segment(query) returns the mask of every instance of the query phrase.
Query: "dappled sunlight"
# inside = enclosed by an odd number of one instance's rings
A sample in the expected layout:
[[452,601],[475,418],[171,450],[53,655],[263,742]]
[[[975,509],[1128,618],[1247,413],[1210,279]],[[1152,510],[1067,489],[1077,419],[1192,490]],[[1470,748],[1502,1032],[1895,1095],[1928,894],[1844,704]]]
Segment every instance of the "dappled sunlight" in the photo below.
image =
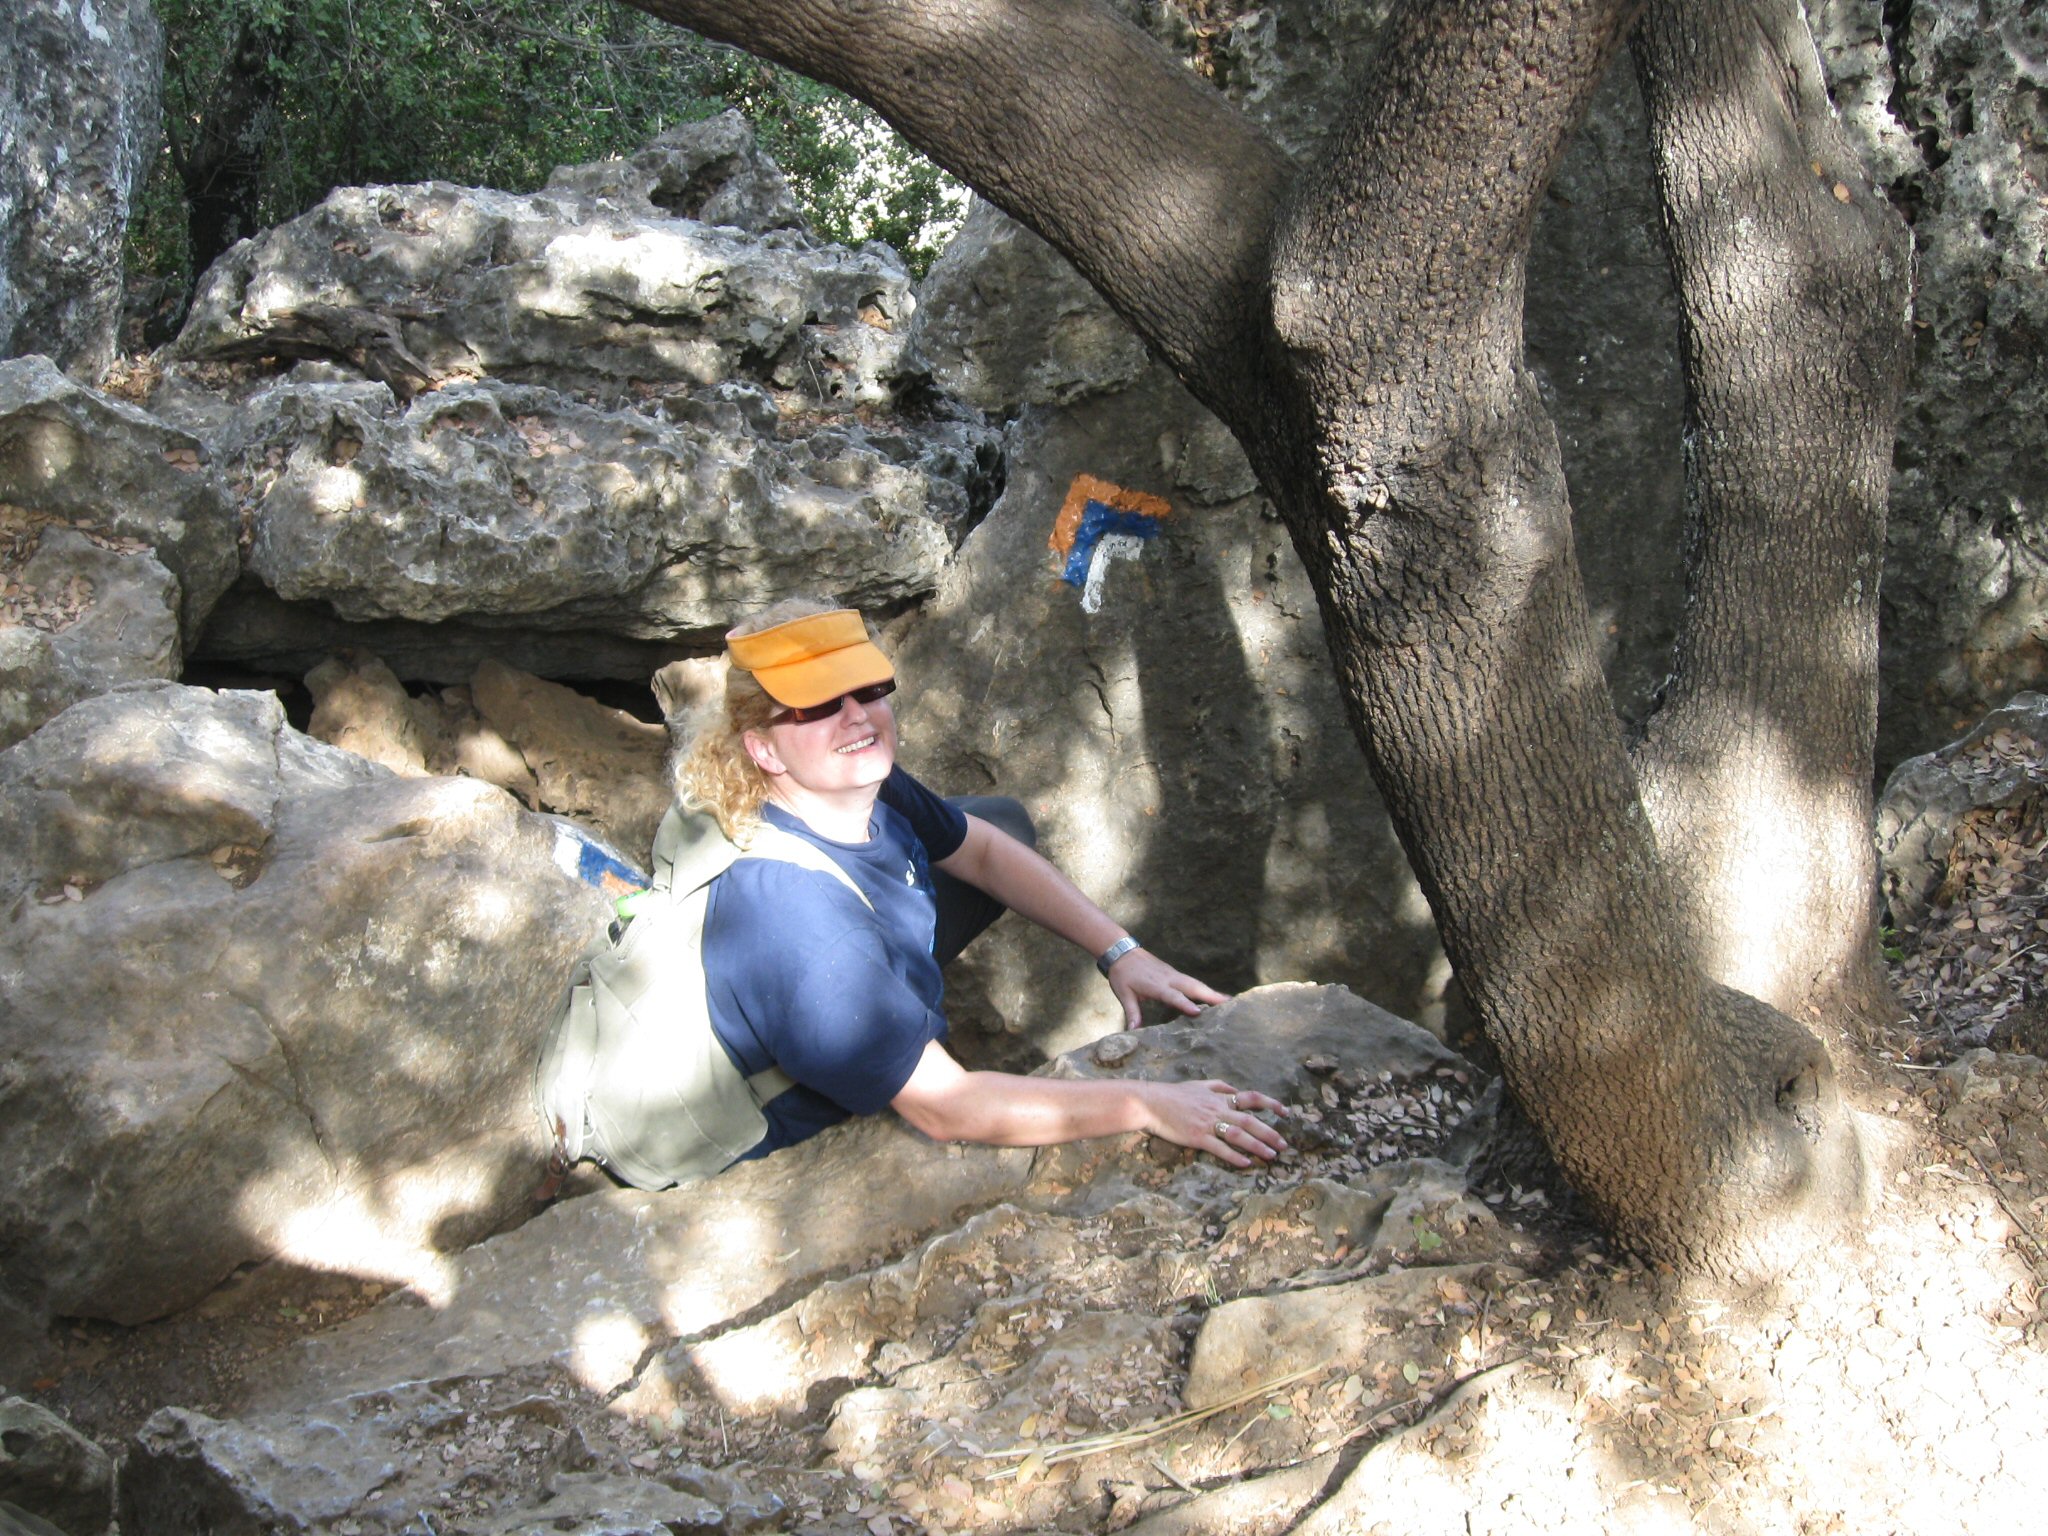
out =
[[1118,888],[1129,880],[1134,857],[1128,850],[1143,848],[1144,839],[1156,829],[1164,792],[1156,759],[1148,753],[1117,769],[1120,738],[1145,739],[1142,701],[1136,688],[1111,685],[1114,722],[1107,747],[1091,733],[1076,733],[1065,746],[1063,780],[1069,784],[1102,786],[1102,793],[1069,797],[1062,806],[1067,842],[1059,857],[1062,869],[1083,888],[1100,891]]
[[446,1307],[456,1296],[458,1268],[452,1256],[432,1251],[426,1240],[426,1228],[441,1216],[449,1192],[424,1174],[410,1181],[418,1202],[399,1199],[399,1206],[418,1205],[410,1225],[382,1199],[373,1202],[369,1193],[359,1188],[340,1189],[318,1204],[299,1204],[287,1190],[282,1212],[272,1210],[272,1189],[282,1175],[271,1171],[248,1178],[237,1196],[237,1210],[250,1230],[273,1230],[277,1240],[276,1257],[310,1268],[403,1286],[435,1308]]
[[84,445],[72,428],[60,421],[32,417],[10,423],[9,439],[6,444],[5,471],[8,479],[24,483],[24,489],[40,484],[54,486],[76,471]]
[[1829,890],[1869,867],[1868,834],[1853,817],[1829,814],[1831,784],[1815,785],[1807,753],[1792,725],[1753,718],[1745,730],[1715,743],[1716,751],[1705,763],[1661,763],[1642,776],[1644,806],[1660,831],[1674,823],[1712,856],[1699,862],[1694,899],[1712,921],[1701,924],[1699,961],[1707,972],[1732,987],[1784,1007],[1792,1005],[1784,977],[1787,946],[1802,940],[1815,910],[1835,910]]
[[810,1382],[805,1367],[810,1345],[802,1330],[778,1318],[760,1325],[732,1330],[687,1351],[688,1364],[708,1392],[727,1409],[740,1413],[767,1412],[800,1404]]
[[606,1312],[582,1318],[573,1324],[571,1347],[567,1363],[573,1375],[588,1391],[604,1393],[632,1377],[652,1337],[648,1327],[623,1312]]
[[644,230],[621,238],[615,231],[603,228],[559,234],[548,242],[540,257],[544,285],[524,296],[528,307],[535,313],[573,319],[587,312],[593,288],[641,310],[664,316],[699,315],[722,298],[727,261],[708,258],[704,240],[672,231]]
[[366,498],[366,486],[362,473],[350,465],[328,465],[315,469],[310,476],[308,493],[313,509],[321,515],[338,517],[349,514],[364,505]]
[[241,307],[246,324],[259,328],[280,317],[296,312],[302,306],[329,297],[304,283],[297,275],[271,267],[250,283],[242,298]]
[[792,1212],[766,1207],[757,1210],[741,1202],[720,1202],[716,1220],[700,1220],[690,1224],[687,1244],[674,1250],[673,1270],[665,1276],[659,1300],[663,1322],[673,1335],[688,1336],[716,1324],[730,1314],[734,1274],[749,1275],[749,1287],[769,1294],[783,1282],[789,1262],[802,1256],[805,1247],[793,1234]]

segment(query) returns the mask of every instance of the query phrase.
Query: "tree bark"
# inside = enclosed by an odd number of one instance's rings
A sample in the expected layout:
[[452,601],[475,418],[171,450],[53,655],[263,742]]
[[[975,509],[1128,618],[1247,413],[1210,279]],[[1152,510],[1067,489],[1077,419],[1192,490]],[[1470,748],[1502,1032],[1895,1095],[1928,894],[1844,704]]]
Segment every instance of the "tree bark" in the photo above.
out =
[[1061,250],[1201,399],[1228,419],[1249,409],[1257,384],[1248,366],[1263,311],[1264,241],[1294,168],[1276,144],[1148,36],[1095,0],[628,0],[645,11],[786,65],[862,98],[924,153]]
[[[1722,985],[1704,961],[1703,913],[1672,877],[1693,867],[1667,847],[1688,830],[1668,789],[1648,814],[1599,668],[1554,433],[1522,356],[1523,269],[1536,207],[1595,86],[1641,7],[1636,0],[1418,0],[1399,14],[1317,164],[1296,175],[1270,143],[1141,35],[1086,0],[634,0],[637,4],[841,85],[875,105],[920,148],[1054,242],[1237,434],[1287,523],[1314,585],[1352,723],[1456,965],[1502,1058],[1509,1083],[1566,1172],[1623,1240],[1674,1264],[1736,1276],[1771,1274],[1832,1228],[1860,1190],[1858,1145],[1819,1043],[1767,1004]],[[1722,595],[1728,558],[1711,555],[1685,662],[1737,680],[1772,666],[1740,653],[1717,663],[1713,628],[1749,599]],[[1871,490],[1867,475],[1803,468],[1729,504],[1739,514],[1793,525],[1812,477]],[[1679,44],[1727,52],[1744,23],[1721,4],[1678,12],[1667,20]],[[1842,724],[1811,771],[1868,785],[1869,738]],[[1801,398],[1841,377],[1792,351],[1783,387]],[[1727,456],[1810,449],[1796,434],[1783,443],[1730,436]],[[1700,548],[1716,548],[1723,503],[1699,498]],[[1751,587],[1769,602],[1801,600],[1803,588]],[[1831,620],[1815,651],[1832,655],[1845,631]],[[1675,744],[1690,698],[1659,724]],[[1715,680],[1707,693],[1741,705],[1737,684]],[[1835,673],[1862,675],[1860,652]]]
[[1636,9],[1628,0],[1589,0],[1545,6],[1450,0],[1402,13],[1354,110],[1302,184],[1274,242],[1273,309],[1284,403],[1261,442],[1300,442],[1293,456],[1254,455],[1309,568],[1359,736],[1457,969],[1500,1053],[1509,1084],[1568,1175],[1624,1240],[1688,1267],[1744,1276],[1778,1269],[1842,1214],[1859,1183],[1856,1144],[1819,1043],[1769,1007],[1715,984],[1702,970],[1612,713],[1577,567],[1557,443],[1521,354],[1522,271],[1537,199]]
[[188,96],[196,89],[191,82],[205,77],[208,87],[202,100],[190,101],[183,121],[173,114],[166,123],[175,165],[186,195],[191,278],[194,288],[212,262],[238,239],[256,232],[262,188],[263,164],[260,138],[277,105],[277,69],[292,47],[288,19],[247,21],[225,60],[178,60],[172,65],[186,75]]
[[1635,757],[1647,804],[1705,970],[1798,1018],[1873,1017],[1890,1004],[1879,960],[1871,776],[1877,716],[1878,593],[1892,437],[1906,370],[1909,243],[1902,221],[1867,177],[1835,121],[1807,27],[1795,0],[1653,0],[1635,40],[1681,313],[1686,380],[1687,587],[1672,684]]

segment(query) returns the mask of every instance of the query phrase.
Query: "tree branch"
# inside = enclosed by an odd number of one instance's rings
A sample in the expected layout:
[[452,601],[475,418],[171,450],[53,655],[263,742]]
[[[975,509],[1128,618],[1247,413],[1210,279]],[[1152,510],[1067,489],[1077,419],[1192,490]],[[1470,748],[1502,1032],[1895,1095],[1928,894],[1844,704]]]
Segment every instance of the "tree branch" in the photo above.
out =
[[918,149],[1058,247],[1206,403],[1238,417],[1253,392],[1251,339],[1262,322],[1266,245],[1275,210],[1292,174],[1291,162],[1271,139],[1153,40],[1096,0],[627,0],[640,9],[842,88],[871,105]]

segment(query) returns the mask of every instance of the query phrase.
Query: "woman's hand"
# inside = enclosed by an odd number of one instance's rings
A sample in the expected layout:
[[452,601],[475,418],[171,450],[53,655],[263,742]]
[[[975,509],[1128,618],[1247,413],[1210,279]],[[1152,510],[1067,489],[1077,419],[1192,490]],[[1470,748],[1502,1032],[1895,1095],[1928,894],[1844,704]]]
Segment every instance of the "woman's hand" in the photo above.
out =
[[1136,1029],[1142,1024],[1140,1001],[1148,999],[1166,1004],[1184,1015],[1197,1014],[1204,1006],[1226,1002],[1229,998],[1194,977],[1181,973],[1141,946],[1117,959],[1108,970],[1108,980],[1125,1013],[1125,1028]]
[[1236,1168],[1248,1168],[1257,1160],[1270,1161],[1289,1148],[1276,1129],[1255,1117],[1254,1110],[1284,1115],[1287,1110],[1279,1101],[1257,1091],[1237,1090],[1224,1081],[1209,1080],[1193,1082],[1156,1082],[1141,1084],[1142,1101],[1148,1118],[1143,1130],[1178,1145],[1205,1152]]

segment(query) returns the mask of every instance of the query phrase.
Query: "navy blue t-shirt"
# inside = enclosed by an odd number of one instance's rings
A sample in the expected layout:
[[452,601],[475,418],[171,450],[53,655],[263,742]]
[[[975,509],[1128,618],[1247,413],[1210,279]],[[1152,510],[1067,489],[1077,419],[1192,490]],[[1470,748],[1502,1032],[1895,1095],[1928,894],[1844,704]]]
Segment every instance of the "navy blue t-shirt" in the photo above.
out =
[[966,817],[898,767],[882,785],[866,843],[833,842],[776,806],[764,807],[764,819],[823,850],[861,888],[873,910],[830,875],[773,859],[741,859],[711,887],[703,944],[711,1023],[717,1037],[746,1076],[778,1066],[798,1084],[765,1107],[769,1133],[748,1158],[799,1142],[852,1115],[880,1112],[903,1089],[928,1042],[946,1037],[941,973],[932,953],[936,913],[930,864],[956,851],[966,836]]

